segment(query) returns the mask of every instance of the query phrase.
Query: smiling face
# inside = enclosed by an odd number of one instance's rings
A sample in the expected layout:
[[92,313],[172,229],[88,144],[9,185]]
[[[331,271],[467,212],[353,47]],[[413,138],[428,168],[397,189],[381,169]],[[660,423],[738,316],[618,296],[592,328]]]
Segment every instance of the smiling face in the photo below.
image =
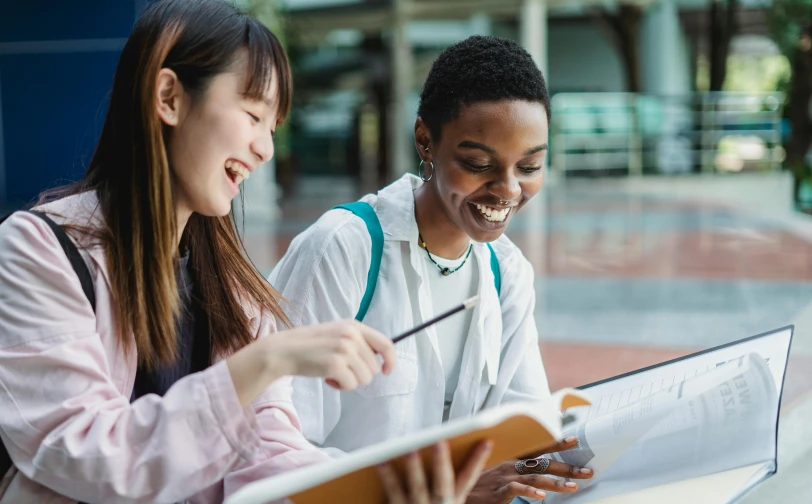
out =
[[429,161],[434,163],[434,177],[424,185],[433,202],[432,207],[439,208],[448,224],[462,231],[472,239],[479,242],[489,242],[497,239],[520,208],[541,189],[544,177],[544,163],[547,152],[548,136],[548,122],[545,107],[540,103],[517,100],[502,100],[490,102],[478,102],[461,108],[458,117],[443,124],[439,142],[433,142],[428,128],[419,118],[416,124],[415,135],[417,147],[430,173]]
[[239,58],[229,71],[214,76],[203,93],[194,99],[180,89],[177,94],[177,111],[166,109],[166,99],[159,106],[159,114],[169,127],[167,151],[173,183],[176,208],[181,218],[194,212],[207,216],[224,216],[230,212],[232,199],[239,193],[239,184],[263,163],[271,159],[274,153],[273,132],[277,124],[277,79],[273,77],[261,101],[244,96],[247,67],[246,58]]

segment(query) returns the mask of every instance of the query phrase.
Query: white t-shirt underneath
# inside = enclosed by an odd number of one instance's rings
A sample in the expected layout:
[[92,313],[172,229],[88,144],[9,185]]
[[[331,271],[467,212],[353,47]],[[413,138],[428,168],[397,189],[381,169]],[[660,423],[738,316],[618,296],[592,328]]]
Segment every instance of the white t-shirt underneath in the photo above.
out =
[[[473,310],[466,310],[440,321],[435,326],[443,371],[445,376],[445,404],[443,420],[447,420],[451,402],[459,380],[463,352],[473,316]],[[433,311],[435,315],[442,313],[460,304],[477,293],[478,277],[476,262],[474,254],[470,255],[464,265],[454,273],[444,276],[436,265],[431,262],[424,250],[420,250],[427,264]],[[464,262],[468,250],[459,259],[446,259],[431,255],[440,266],[454,270]]]

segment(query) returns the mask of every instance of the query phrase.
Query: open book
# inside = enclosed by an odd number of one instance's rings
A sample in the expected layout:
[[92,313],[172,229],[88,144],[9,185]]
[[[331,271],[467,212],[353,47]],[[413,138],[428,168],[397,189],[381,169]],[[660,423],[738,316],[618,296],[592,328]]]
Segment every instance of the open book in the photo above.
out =
[[382,504],[386,499],[375,465],[394,459],[396,468],[403,469],[401,456],[419,449],[425,468],[431,468],[431,445],[440,440],[448,439],[454,467],[460,467],[477,443],[488,438],[495,443],[485,467],[490,467],[505,460],[552,446],[562,437],[562,410],[590,404],[585,395],[577,390],[565,389],[552,395],[551,402],[516,403],[490,409],[471,417],[458,419],[395,439],[355,451],[341,458],[298,469],[247,485],[228,499],[226,504],[262,504],[287,497],[296,504],[321,504],[325,502],[351,502],[355,504]]
[[793,330],[790,326],[582,387],[592,398],[591,406],[569,409],[566,414],[573,419],[562,434],[578,436],[579,445],[571,450],[544,456],[571,464],[588,466],[596,472],[591,480],[579,481],[579,491],[569,494],[548,494],[544,504],[599,502],[603,503],[726,503],[735,501],[755,485],[776,471],[777,429],[780,401]]
[[793,330],[791,326],[581,387],[591,400],[568,389],[553,395],[558,407],[537,403],[508,404],[354,452],[340,459],[293,471],[248,485],[226,501],[230,504],[260,504],[287,497],[296,504],[342,502],[381,504],[386,500],[374,466],[420,448],[426,468],[431,458],[427,447],[442,438],[450,441],[454,466],[458,467],[477,441],[490,438],[496,443],[486,466],[547,447],[572,434],[580,441],[576,448],[545,456],[595,470],[594,478],[580,481],[576,493],[549,493],[544,503],[658,504],[679,503],[730,503],[776,471],[777,427],[780,400]]

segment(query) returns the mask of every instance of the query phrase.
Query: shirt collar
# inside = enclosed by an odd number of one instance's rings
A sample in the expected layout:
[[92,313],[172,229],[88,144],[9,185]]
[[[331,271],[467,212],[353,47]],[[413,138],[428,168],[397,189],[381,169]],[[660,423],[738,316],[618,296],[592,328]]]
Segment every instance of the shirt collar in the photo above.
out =
[[414,191],[424,183],[420,178],[411,174],[405,174],[401,178],[382,189],[377,193],[376,211],[385,235],[388,239],[404,241],[417,241],[417,226],[415,218]]
[[[418,240],[418,230],[415,215],[414,191],[425,183],[420,178],[412,174],[407,173],[397,180],[379,191],[375,205],[375,209],[386,239],[409,242],[416,245]],[[478,253],[477,259],[481,261],[490,258],[483,255],[486,251],[487,244],[474,241],[474,253]]]

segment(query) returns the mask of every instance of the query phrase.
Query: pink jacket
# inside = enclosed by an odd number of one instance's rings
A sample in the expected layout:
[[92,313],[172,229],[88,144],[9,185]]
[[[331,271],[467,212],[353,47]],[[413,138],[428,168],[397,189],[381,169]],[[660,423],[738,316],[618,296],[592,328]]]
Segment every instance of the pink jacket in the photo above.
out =
[[[117,343],[116,330],[111,317],[111,295],[103,248],[79,236],[78,244],[93,277],[96,297],[96,316],[84,295],[79,281],[51,230],[42,220],[30,214],[16,213],[0,227],[0,435],[15,464],[0,480],[0,503],[139,502],[218,502],[247,482],[327,459],[304,439],[291,400],[290,378],[278,380],[246,410],[240,406],[224,360],[175,383],[163,398],[151,394],[129,403],[137,365],[135,351],[126,356]],[[57,223],[101,224],[95,194],[84,193],[41,206]],[[258,338],[275,332],[275,319],[248,311]]]

